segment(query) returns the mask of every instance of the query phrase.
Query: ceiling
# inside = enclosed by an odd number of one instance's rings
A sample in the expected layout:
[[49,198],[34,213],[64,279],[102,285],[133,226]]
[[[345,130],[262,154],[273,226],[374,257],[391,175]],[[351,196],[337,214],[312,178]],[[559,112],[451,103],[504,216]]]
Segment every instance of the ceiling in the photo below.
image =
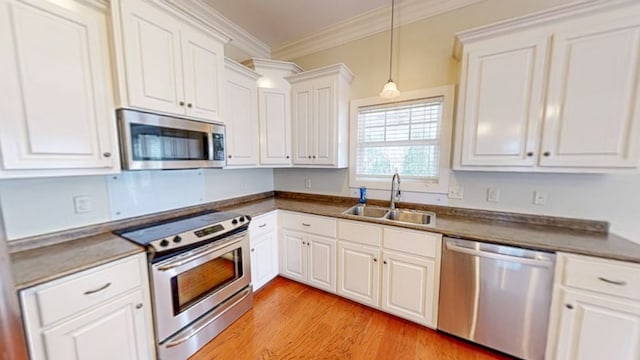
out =
[[298,39],[327,27],[381,7],[390,6],[392,0],[255,0],[204,0],[212,7],[227,18],[263,42],[273,48]]

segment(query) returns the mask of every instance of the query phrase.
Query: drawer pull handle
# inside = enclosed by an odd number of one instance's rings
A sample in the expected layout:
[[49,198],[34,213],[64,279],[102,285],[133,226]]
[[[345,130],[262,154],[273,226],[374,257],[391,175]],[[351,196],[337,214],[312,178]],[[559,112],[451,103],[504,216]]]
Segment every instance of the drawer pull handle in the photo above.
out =
[[266,223],[258,226],[259,228],[263,228],[266,227],[267,224]]
[[624,286],[628,285],[626,281],[620,281],[610,280],[602,277],[598,277],[599,280],[606,283],[614,285]]
[[302,223],[302,225],[306,227],[310,227],[311,225],[306,223]]
[[86,291],[85,290],[84,295],[89,295],[97,293],[102,291],[106,289],[110,286],[111,286],[111,282],[108,282],[108,283],[101,287],[97,289],[93,290]]
[[135,309],[140,309],[144,306],[143,305],[142,303],[138,303],[135,307],[137,308]]

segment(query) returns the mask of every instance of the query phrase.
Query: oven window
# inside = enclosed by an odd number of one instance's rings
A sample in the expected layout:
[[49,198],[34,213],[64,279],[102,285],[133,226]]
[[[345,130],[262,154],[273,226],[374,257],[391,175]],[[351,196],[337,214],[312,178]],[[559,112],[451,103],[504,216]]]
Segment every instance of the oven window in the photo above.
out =
[[237,248],[218,257],[187,271],[181,273],[171,279],[172,285],[174,315],[181,313],[192,305],[221,288],[243,276],[241,248]]
[[204,132],[186,130],[132,123],[130,128],[131,132],[132,154],[134,160],[170,161],[189,160],[208,160],[208,134]]

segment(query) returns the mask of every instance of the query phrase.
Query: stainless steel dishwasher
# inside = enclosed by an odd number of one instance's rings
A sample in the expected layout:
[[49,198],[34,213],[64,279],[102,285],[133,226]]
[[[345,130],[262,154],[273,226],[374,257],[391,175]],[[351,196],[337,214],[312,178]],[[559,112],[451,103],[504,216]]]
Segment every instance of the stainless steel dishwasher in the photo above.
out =
[[445,237],[442,253],[438,324],[440,330],[520,358],[531,360],[544,359],[555,259],[555,254],[512,247]]

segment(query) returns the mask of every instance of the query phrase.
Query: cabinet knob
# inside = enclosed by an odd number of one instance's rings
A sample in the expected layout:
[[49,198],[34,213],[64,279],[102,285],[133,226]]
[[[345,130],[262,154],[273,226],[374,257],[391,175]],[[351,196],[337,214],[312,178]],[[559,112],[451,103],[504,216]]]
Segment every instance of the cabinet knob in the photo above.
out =
[[180,101],[179,104],[180,106],[184,106],[185,104],[185,102],[184,101]]
[[288,155],[287,154],[286,159],[289,159],[291,157]]
[[255,252],[255,248],[253,248],[252,247],[251,252]]
[[375,258],[372,260],[375,262],[377,262],[377,259]]
[[308,158],[311,159],[311,155],[309,155]]
[[140,309],[144,306],[143,305],[142,303],[138,303],[135,307],[137,308],[135,309]]
[[307,242],[307,246],[310,246],[310,242]]
[[316,156],[312,156],[313,159],[316,159]]
[[382,262],[384,263],[382,264],[385,264],[386,266],[387,262],[386,260]]
[[192,108],[192,104],[190,103],[188,103],[187,106],[188,108]]
[[104,151],[103,156],[109,158],[107,157],[111,157],[111,153],[109,152],[105,152]]
[[543,156],[548,157],[552,154],[551,153],[547,151],[548,152],[544,152],[543,155]]
[[306,242],[303,241],[302,244],[305,245],[306,245]]
[[533,152],[529,152],[526,154],[528,157],[531,157],[535,154]]
[[231,159],[232,157],[232,155],[228,155],[228,158]]
[[566,304],[565,307],[568,309],[572,310],[574,307],[574,306],[570,304]]

